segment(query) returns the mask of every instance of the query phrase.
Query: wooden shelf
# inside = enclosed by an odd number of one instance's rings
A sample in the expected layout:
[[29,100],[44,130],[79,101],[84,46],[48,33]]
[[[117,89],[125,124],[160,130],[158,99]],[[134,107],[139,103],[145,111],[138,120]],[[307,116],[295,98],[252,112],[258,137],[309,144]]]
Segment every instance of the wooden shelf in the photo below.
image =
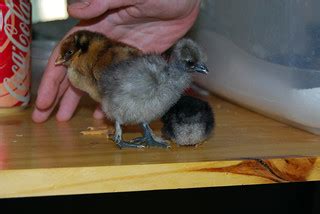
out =
[[[177,147],[173,145],[171,149],[118,149],[113,142],[104,135],[84,136],[79,133],[89,127],[101,127],[106,125],[104,121],[94,120],[91,115],[93,111],[89,104],[82,104],[72,121],[60,123],[56,121],[54,117],[44,124],[36,124],[31,121],[31,108],[15,115],[0,116],[0,198],[11,197],[74,194],[150,190],[241,185],[320,180],[320,137],[292,127],[247,110],[216,97],[212,96],[208,99],[214,108],[216,119],[216,126],[215,131],[208,141],[197,147]],[[139,135],[139,130],[135,127],[128,127],[126,137],[131,137]],[[151,126],[159,133],[161,122],[156,122]]]

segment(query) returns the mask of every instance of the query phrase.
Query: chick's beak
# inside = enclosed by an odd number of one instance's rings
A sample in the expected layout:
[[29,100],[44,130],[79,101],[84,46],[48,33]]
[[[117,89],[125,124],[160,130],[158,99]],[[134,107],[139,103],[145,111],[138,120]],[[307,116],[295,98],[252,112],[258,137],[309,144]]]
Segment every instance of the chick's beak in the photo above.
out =
[[206,65],[201,63],[198,63],[194,65],[192,69],[196,72],[204,74],[208,74],[209,71]]
[[61,64],[65,63],[66,60],[60,55],[56,60],[55,63],[55,65],[63,65]]

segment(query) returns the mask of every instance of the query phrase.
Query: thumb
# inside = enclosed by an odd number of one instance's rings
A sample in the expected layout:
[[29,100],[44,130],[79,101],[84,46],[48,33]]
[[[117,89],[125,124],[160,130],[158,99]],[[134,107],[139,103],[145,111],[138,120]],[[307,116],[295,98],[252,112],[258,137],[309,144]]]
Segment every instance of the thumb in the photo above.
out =
[[105,118],[105,114],[104,113],[101,109],[101,106],[98,106],[94,112],[93,117],[96,119],[104,119]]
[[138,0],[68,0],[68,8],[67,6],[68,13],[71,17],[79,19],[89,19],[97,17],[105,13],[109,10],[117,9],[123,7],[132,6],[138,3],[140,1]]

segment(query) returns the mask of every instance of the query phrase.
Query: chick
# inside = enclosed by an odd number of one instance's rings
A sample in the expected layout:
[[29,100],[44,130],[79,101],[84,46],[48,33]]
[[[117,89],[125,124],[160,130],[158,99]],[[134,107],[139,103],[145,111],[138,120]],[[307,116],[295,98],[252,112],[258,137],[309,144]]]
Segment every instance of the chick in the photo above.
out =
[[175,142],[176,144],[184,146],[192,146],[197,145],[201,143],[208,138],[212,131],[214,127],[214,114],[210,105],[206,102],[200,99],[190,96],[185,95],[181,97],[177,103],[169,109],[161,119],[163,123],[162,134],[167,138]]
[[60,49],[60,54],[56,61],[56,65],[60,65],[62,64],[68,67],[67,75],[72,85],[77,88],[88,93],[95,101],[100,102],[101,98],[98,92],[97,83],[103,71],[105,71],[108,66],[113,63],[117,63],[130,57],[139,55],[143,52],[126,44],[112,40],[100,33],[85,30],[81,30],[75,32],[62,41]]
[[[203,61],[204,57],[198,45],[190,39],[182,39],[175,45],[168,61],[164,60],[161,55],[151,54],[135,57],[110,66],[107,72],[103,72],[98,84],[102,100],[102,109],[108,118],[115,121],[115,133],[114,140],[120,148],[127,147],[163,147],[167,148],[168,144],[162,140],[157,140],[150,127],[149,123],[155,119],[159,118],[173,105],[177,102],[183,92],[190,84],[192,80],[192,73],[197,72],[207,74],[208,70]],[[143,136],[127,142],[122,139],[122,131],[121,124],[141,124],[143,131]]]

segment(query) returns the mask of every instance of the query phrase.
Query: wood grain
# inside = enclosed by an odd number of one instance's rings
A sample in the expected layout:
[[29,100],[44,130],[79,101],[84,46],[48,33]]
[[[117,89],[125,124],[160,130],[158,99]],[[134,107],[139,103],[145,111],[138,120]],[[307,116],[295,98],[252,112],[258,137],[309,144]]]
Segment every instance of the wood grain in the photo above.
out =
[[[280,182],[288,182],[320,180],[320,137],[292,127],[257,114],[213,96],[209,100],[214,109],[216,116],[216,129],[210,138],[204,143],[197,147],[179,147],[172,144],[171,149],[118,149],[113,142],[104,135],[83,135],[79,133],[90,127],[96,127],[113,126],[109,122],[95,120],[91,117],[95,105],[85,100],[72,120],[68,122],[57,122],[54,117],[44,124],[36,124],[31,121],[31,109],[12,115],[0,115],[0,197],[13,197],[43,195],[78,194],[85,193],[130,191],[218,186],[260,184]],[[139,128],[135,126],[125,128],[125,138],[131,138],[139,135]],[[157,121],[151,125],[158,134],[162,124]]]
[[[0,180],[1,184],[0,195],[1,198],[14,197],[52,195],[80,194],[89,193],[115,192],[134,191],[166,189],[191,188],[238,185],[269,184],[283,182],[314,181],[320,179],[320,161],[318,160],[312,163],[312,167],[304,168],[305,158],[298,159],[287,159],[294,162],[306,170],[301,171],[303,176],[284,177],[274,172],[292,167],[290,163],[285,163],[285,167],[275,168],[268,168],[263,162],[276,164],[283,161],[282,159],[266,160],[229,161],[194,162],[186,163],[157,164],[112,166],[60,168],[24,170],[8,170],[1,173]],[[289,171],[289,174],[297,174],[293,171]]]
[[254,176],[267,179],[276,182],[295,182],[308,181],[308,177],[313,170],[319,166],[315,165],[317,158],[303,158],[291,159],[283,158],[285,159],[263,160],[259,159],[242,161],[240,163],[226,167],[202,169],[203,171],[214,172],[225,172],[244,175]]

